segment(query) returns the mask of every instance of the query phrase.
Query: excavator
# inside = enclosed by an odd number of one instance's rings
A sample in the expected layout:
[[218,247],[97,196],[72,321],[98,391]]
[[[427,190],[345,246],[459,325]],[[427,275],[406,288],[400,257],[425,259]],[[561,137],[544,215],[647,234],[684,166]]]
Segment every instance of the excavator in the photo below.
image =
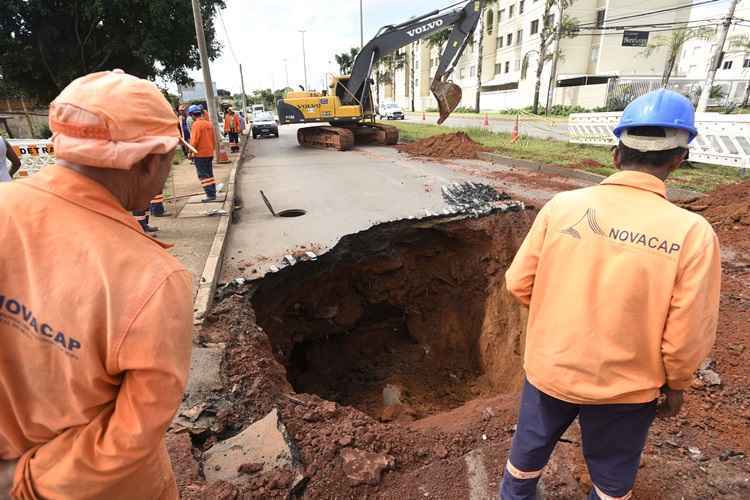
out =
[[413,18],[401,24],[384,26],[361,50],[354,61],[351,76],[331,76],[328,91],[290,91],[284,98],[277,100],[277,110],[280,124],[318,123],[329,123],[325,125],[298,128],[297,135],[298,143],[303,146],[335,149],[341,151],[350,150],[355,143],[392,145],[398,142],[399,133],[397,127],[376,123],[371,74],[382,58],[416,41],[446,30],[451,30],[440,58],[438,67],[430,88],[438,103],[439,116],[438,124],[442,124],[461,102],[462,88],[448,80],[474,32],[483,11],[484,0],[468,0]]

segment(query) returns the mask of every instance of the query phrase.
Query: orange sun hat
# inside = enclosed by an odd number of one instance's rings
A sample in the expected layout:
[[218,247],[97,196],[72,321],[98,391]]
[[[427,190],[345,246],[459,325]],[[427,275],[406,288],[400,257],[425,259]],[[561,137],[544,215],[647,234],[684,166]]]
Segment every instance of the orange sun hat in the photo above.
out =
[[53,133],[52,141],[57,158],[77,164],[104,168],[128,170],[149,154],[164,154],[173,150],[180,140],[177,117],[168,102],[154,83],[124,73],[121,69],[90,74],[72,81],[49,106],[49,126]]

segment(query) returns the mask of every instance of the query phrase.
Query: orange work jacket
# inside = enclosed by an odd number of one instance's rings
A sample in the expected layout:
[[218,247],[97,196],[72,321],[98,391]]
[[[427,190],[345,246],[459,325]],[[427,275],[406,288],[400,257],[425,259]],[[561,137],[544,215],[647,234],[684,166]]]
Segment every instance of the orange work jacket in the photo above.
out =
[[175,483],[163,436],[181,401],[187,377],[191,347],[192,315],[191,276],[163,245],[143,233],[139,225],[106,188],[84,176],[62,166],[50,166],[26,180],[0,185],[0,238],[4,252],[0,264],[0,460],[18,459],[12,494],[17,499],[64,498],[111,500],[177,498]]
[[226,114],[224,121],[224,131],[225,133],[229,132],[238,133],[240,132],[240,120],[238,114]]
[[197,157],[213,157],[215,150],[215,136],[212,123],[204,117],[196,119],[192,126],[190,142],[193,147],[198,151],[195,155]]
[[667,202],[665,183],[652,175],[632,170],[614,174],[597,186],[558,194],[542,208],[506,275],[507,289],[529,308],[524,366],[530,383],[551,396],[576,404],[642,403],[654,400],[665,383],[675,390],[689,387],[695,370],[712,349],[717,328],[721,272],[719,243],[711,226],[704,218]]

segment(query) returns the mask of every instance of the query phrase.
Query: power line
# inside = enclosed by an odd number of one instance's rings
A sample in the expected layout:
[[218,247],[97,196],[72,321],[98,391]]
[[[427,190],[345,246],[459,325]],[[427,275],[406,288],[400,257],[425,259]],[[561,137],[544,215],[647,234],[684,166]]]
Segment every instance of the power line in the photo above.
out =
[[689,28],[696,27],[689,25],[699,23],[705,23],[705,25],[718,25],[718,22],[722,20],[722,18],[709,18],[705,19],[686,21],[678,21],[659,23],[653,23],[633,24],[609,26],[589,27],[585,26],[581,27],[577,27],[577,29],[584,30],[623,30],[635,28],[646,28],[651,27],[658,28],[668,26],[676,26]]
[[[613,32],[602,31],[604,32],[592,33],[573,33],[569,36],[575,37],[580,36],[600,36],[621,35],[624,33],[611,31]],[[670,31],[674,31],[674,28],[661,28],[659,29],[648,30],[649,33],[666,32]],[[695,28],[710,27],[715,26],[715,24],[703,24],[705,25],[694,26],[690,28]]]
[[224,22],[221,10],[218,10],[218,14],[222,25],[230,52],[236,64],[240,64],[233,49],[230,37],[228,31]]
[[[648,16],[656,14],[691,8],[718,2],[724,0],[706,0],[693,4],[685,4],[663,9],[645,12],[612,18],[606,19],[603,22],[609,22]],[[582,24],[581,26],[595,25],[596,21]]]

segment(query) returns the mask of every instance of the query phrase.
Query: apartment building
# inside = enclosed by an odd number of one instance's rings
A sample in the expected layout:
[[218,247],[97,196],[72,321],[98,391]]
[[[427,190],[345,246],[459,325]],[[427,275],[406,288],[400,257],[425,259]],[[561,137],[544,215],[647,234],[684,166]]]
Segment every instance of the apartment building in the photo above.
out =
[[[649,23],[656,26],[690,20],[690,9],[668,10],[675,6],[674,0],[653,0],[635,9],[632,0],[575,0],[564,14],[582,27],[579,31],[563,39],[560,46],[561,54],[557,74],[558,85],[555,91],[553,103],[595,108],[605,105],[611,84],[616,78],[658,78],[662,74],[667,55],[666,47],[646,56],[643,49],[650,39],[670,33],[654,28],[621,29],[617,27]],[[474,107],[477,90],[481,90],[481,107],[484,111],[526,107],[533,103],[537,66],[539,62],[539,37],[544,25],[544,0],[498,0],[486,3],[483,19],[474,36],[474,43],[466,48],[451,79],[464,90],[461,106]],[[413,93],[415,111],[436,107],[428,89],[439,59],[439,49],[422,40],[405,49],[406,62],[393,78],[394,84],[381,89],[381,100],[397,102],[406,109],[411,109]],[[548,61],[543,65],[540,103],[545,104],[552,63]],[[559,13],[555,5],[547,20],[550,25],[557,25]],[[480,30],[482,30],[481,85],[476,85],[480,64],[479,49]],[[647,11],[658,13],[641,15]]]

